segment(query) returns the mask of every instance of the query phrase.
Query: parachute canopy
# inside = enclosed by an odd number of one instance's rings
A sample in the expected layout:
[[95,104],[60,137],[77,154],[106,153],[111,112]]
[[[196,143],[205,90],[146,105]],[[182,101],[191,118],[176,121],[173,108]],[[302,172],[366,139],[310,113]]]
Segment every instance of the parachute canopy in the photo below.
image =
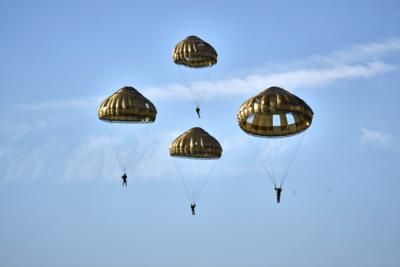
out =
[[253,135],[265,137],[283,137],[297,134],[307,129],[311,125],[313,116],[313,111],[302,99],[279,87],[270,87],[257,95],[249,99],[242,104],[237,114],[238,123],[241,129],[247,133]]
[[216,139],[201,128],[195,127],[190,129],[181,135],[176,138],[172,143],[169,148],[170,155],[176,157],[194,158],[201,159],[217,159],[221,157],[222,152],[222,148],[220,144]]
[[150,123],[155,121],[156,117],[157,111],[153,103],[132,87],[123,87],[104,100],[100,105],[98,112],[98,116],[100,120],[111,122],[120,122],[143,123]]
[[196,36],[189,36],[180,42],[176,45],[173,51],[173,59],[175,64],[182,65],[193,68],[198,68],[209,67],[217,63],[217,53],[215,49],[208,43]]

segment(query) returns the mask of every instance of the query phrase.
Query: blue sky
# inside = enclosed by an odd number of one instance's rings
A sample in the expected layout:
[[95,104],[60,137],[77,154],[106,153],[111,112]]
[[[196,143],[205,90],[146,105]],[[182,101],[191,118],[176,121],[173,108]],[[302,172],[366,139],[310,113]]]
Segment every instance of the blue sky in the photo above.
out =
[[[398,164],[400,159],[398,116],[400,49],[400,1],[304,1],[300,4],[292,1],[201,2],[173,1],[0,1],[0,124],[0,266],[11,266],[307,266],[400,266],[400,205]],[[281,204],[276,205],[273,189],[252,147],[253,139],[242,132],[236,124],[236,111],[246,99],[273,85],[288,89],[306,101],[314,110],[314,119],[288,175]],[[134,86],[157,105],[157,121],[147,129],[136,128],[130,141],[141,154],[135,158],[135,171],[130,175],[128,188],[121,188],[119,177],[121,173],[110,147],[115,140],[109,126],[97,119],[97,108],[101,100],[124,85]],[[172,159],[168,156],[168,146],[177,135],[194,126],[202,127],[219,140],[224,150],[199,201],[197,217],[191,216],[184,190]],[[211,43],[219,53],[218,64],[208,70],[197,72],[186,71],[173,64],[171,57],[173,46],[185,37],[194,34]],[[197,120],[188,90],[201,93],[202,119]]]

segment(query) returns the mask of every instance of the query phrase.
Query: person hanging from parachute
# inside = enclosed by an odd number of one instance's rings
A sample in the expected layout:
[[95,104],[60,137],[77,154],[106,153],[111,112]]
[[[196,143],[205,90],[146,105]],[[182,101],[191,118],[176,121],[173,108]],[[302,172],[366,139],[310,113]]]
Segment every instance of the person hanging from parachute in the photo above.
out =
[[275,184],[274,190],[276,191],[277,203],[280,203],[280,200],[282,191],[282,187],[281,186],[277,187]]
[[122,181],[122,186],[125,187],[123,186],[127,187],[127,176],[125,172],[121,177]]
[[[184,66],[188,68],[200,69],[210,67],[216,64],[218,55],[216,51],[213,46],[208,43],[200,38],[192,35],[187,37],[176,45],[173,51],[172,57],[175,64]],[[200,108],[198,103],[200,100],[200,96],[195,96],[193,92],[189,90],[191,95],[196,104],[196,108],[195,110],[200,120]]]
[[192,214],[194,217],[195,213],[196,203],[192,203],[190,207],[191,207]]
[[200,114],[200,109],[198,105],[197,105],[195,110],[200,120],[201,117]]
[[[313,115],[313,111],[303,100],[291,93],[279,87],[271,87],[256,95],[246,100],[241,106],[237,114],[238,125],[244,132],[250,135],[263,138],[257,138],[255,149],[259,155],[260,160],[264,168],[274,187],[277,203],[280,203],[282,191],[282,186],[288,174],[291,165],[304,137],[304,133],[298,138],[294,137],[306,130],[311,126]],[[265,156],[271,159],[268,165],[264,163],[260,150],[266,152]],[[268,145],[267,149],[264,148],[258,149],[257,145],[261,145],[264,139]],[[281,160],[285,157],[285,162],[274,162],[274,160]],[[297,141],[290,144],[289,140]]]
[[[212,172],[216,162],[214,161],[220,158],[223,150],[219,142],[212,136],[200,127],[194,127],[174,139],[169,148],[170,156],[178,158],[175,163],[186,192],[190,205],[192,215],[195,215],[195,209],[202,192],[208,181]],[[178,164],[180,162],[180,167]]]
[[[98,118],[103,121],[113,124],[113,129],[119,124],[125,126],[130,129],[132,124],[146,124],[155,122],[157,112],[156,108],[152,102],[142,95],[139,91],[134,88],[129,86],[125,86],[115,92],[101,103],[98,109]],[[120,165],[123,174],[121,177],[123,186],[127,187],[127,172],[130,166],[132,165],[129,158],[122,159],[122,151],[118,151],[118,149],[114,149],[115,155]]]

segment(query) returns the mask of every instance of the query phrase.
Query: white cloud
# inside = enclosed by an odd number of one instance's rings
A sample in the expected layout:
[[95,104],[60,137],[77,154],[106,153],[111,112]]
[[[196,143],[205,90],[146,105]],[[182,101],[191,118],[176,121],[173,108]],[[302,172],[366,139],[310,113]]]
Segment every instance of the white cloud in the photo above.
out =
[[[168,85],[162,88],[143,88],[142,93],[151,99],[164,99],[171,98],[185,100],[191,99],[188,89],[195,91],[204,91],[203,95],[212,98],[223,96],[247,96],[257,92],[270,85],[278,85],[292,89],[305,88],[314,88],[345,79],[357,79],[371,77],[397,69],[397,67],[384,62],[381,57],[387,54],[400,51],[400,39],[392,39],[386,42],[366,44],[353,47],[346,51],[335,52],[327,56],[322,56],[313,60],[306,59],[307,67],[290,67],[286,70],[266,73],[249,74],[242,77],[213,81],[204,81],[194,82],[187,86],[180,84]],[[113,140],[102,134],[87,137],[74,147],[60,151],[58,141],[39,140],[25,145],[15,146],[19,141],[26,138],[39,131],[44,131],[48,126],[48,121],[39,121],[35,123],[31,122],[19,125],[13,125],[12,129],[3,127],[0,133],[3,137],[0,149],[0,174],[5,180],[28,176],[36,178],[53,173],[60,173],[60,177],[66,180],[77,179],[82,180],[99,178],[112,181],[121,172],[118,168],[118,163],[111,149]],[[142,144],[140,156],[135,167],[135,173],[142,178],[154,178],[177,177],[177,172],[168,154],[168,147],[173,137],[180,133],[176,132],[150,136],[145,135],[149,141],[143,140],[136,136],[136,143]],[[97,107],[103,97],[87,97],[83,98],[58,101],[51,101],[17,105],[18,109],[33,111],[83,109]],[[221,159],[222,169],[227,172],[234,170],[232,175],[247,171],[233,168],[238,163],[236,159],[228,155],[241,153],[244,144],[246,144],[244,135],[225,136],[223,145],[225,154]],[[367,145],[390,146],[393,142],[391,135],[377,131],[363,128],[361,132],[361,142]]]
[[151,88],[143,90],[143,94],[152,99],[176,99],[191,100],[191,94],[200,95],[206,99],[225,96],[247,96],[257,93],[263,89],[275,85],[290,88],[316,87],[325,85],[340,80],[372,77],[377,75],[395,70],[398,67],[379,61],[372,61],[364,63],[339,65],[314,68],[297,69],[281,72],[249,75],[242,78],[235,78],[223,80],[211,81],[194,82],[187,86],[178,84],[170,85],[163,88]]
[[168,147],[171,140],[170,134],[166,133],[162,134],[153,133],[149,136],[148,132],[135,133],[135,131],[130,131],[126,133],[129,138],[120,137],[116,138],[113,132],[111,135],[91,136],[87,138],[74,148],[72,152],[67,158],[65,166],[64,176],[65,180],[87,180],[100,179],[108,181],[118,181],[123,172],[124,172],[124,166],[129,178],[134,179],[138,177],[146,179],[160,179],[170,175],[174,171],[171,167],[171,162],[169,162]]
[[[395,53],[400,51],[400,38],[393,38],[384,42],[363,44],[354,46],[346,50],[334,52],[327,55],[315,55],[297,62],[295,68],[292,61],[283,65],[290,66],[283,70],[277,71],[259,72],[238,77],[227,79],[208,81],[198,81],[187,84],[180,84],[178,83],[157,87],[142,88],[140,91],[147,97],[153,100],[173,99],[186,100],[191,100],[191,95],[201,96],[203,98],[212,98],[226,96],[248,96],[256,93],[267,87],[275,85],[289,88],[290,90],[302,88],[314,88],[322,86],[342,80],[367,78],[396,70],[398,67],[384,62],[382,58],[391,53]],[[28,110],[67,109],[76,109],[97,106],[101,101],[102,97],[87,97],[83,98],[58,101],[50,101],[18,105],[18,108]],[[279,68],[282,69],[282,64]]]
[[392,136],[389,134],[374,130],[367,129],[362,127],[361,132],[361,141],[363,144],[370,145],[377,145],[382,147],[387,148],[392,144]]
[[349,62],[375,60],[388,54],[391,53],[400,51],[400,38],[395,37],[387,40],[384,42],[375,42],[357,45],[354,46],[347,50],[334,52],[329,56],[324,58],[327,62],[336,63],[340,62],[344,63]]

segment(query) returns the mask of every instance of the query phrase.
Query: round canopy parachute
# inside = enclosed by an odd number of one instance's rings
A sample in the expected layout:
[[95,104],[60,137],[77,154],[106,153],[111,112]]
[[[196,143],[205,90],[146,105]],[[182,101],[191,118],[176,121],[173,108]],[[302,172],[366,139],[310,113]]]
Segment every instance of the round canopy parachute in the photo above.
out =
[[173,59],[176,64],[181,65],[192,68],[198,68],[209,67],[217,63],[217,53],[215,49],[208,43],[196,36],[189,36],[180,42],[176,45],[173,51]]
[[126,174],[131,167],[139,165],[139,160],[145,153],[147,149],[146,144],[147,134],[151,125],[156,119],[157,111],[154,104],[133,87],[126,86],[118,90],[103,101],[98,109],[98,118],[103,121],[108,122],[110,134],[112,137],[110,144],[122,172]]
[[181,135],[176,138],[172,143],[169,148],[170,156],[202,159],[217,159],[221,157],[222,152],[222,148],[220,144],[216,139],[201,128],[195,127],[190,129]]
[[155,121],[156,117],[157,111],[153,103],[136,90],[135,88],[126,86],[120,89],[110,96],[103,101],[100,106],[98,110],[98,116],[100,120],[111,122],[150,123]]
[[215,166],[216,160],[220,158],[222,154],[222,148],[220,144],[216,139],[201,128],[197,127],[190,129],[175,139],[169,147],[170,156],[177,158],[174,162],[179,173],[179,176],[184,186],[188,198],[191,203],[197,203],[200,196],[208,181]]
[[281,187],[287,176],[292,163],[303,140],[305,134],[300,134],[311,126],[313,115],[313,111],[302,99],[279,87],[271,87],[244,102],[239,109],[237,116],[239,127],[247,134],[265,138],[255,138],[252,142],[266,173],[275,187]]
[[312,124],[313,112],[309,106],[301,99],[287,91],[278,87],[270,87],[257,95],[249,99],[242,104],[237,114],[237,117],[240,128],[247,133],[252,135],[268,137],[283,137],[297,134],[307,129]]

